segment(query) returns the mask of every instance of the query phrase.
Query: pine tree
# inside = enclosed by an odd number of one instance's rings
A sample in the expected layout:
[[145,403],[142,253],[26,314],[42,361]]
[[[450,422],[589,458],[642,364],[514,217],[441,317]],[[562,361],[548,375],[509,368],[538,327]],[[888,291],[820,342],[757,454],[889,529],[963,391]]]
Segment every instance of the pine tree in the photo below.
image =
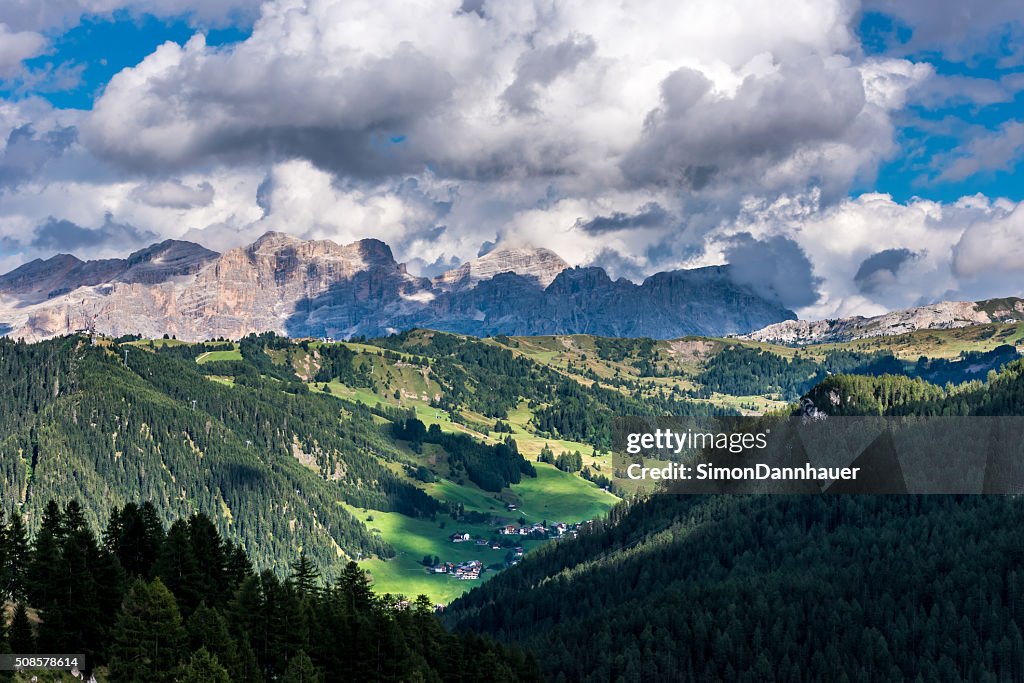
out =
[[227,557],[225,567],[225,571],[229,585],[234,589],[253,573],[252,563],[245,551],[241,546],[234,544],[229,541],[226,545],[225,553]]
[[61,647],[86,654],[91,660],[103,649],[102,614],[99,602],[100,591],[105,587],[99,585],[93,572],[99,559],[99,553],[94,535],[85,525],[80,508],[72,501],[66,508],[66,521],[70,520],[72,524],[64,526],[66,535],[60,551],[60,562],[53,576],[57,590],[52,601],[43,613],[39,633],[40,648],[50,651],[60,651]]
[[204,592],[199,566],[193,553],[188,524],[182,520],[178,520],[173,523],[168,531],[153,570],[154,576],[160,578],[164,586],[172,592],[183,612],[189,614],[199,604]]
[[37,652],[35,638],[28,615],[27,608],[23,602],[17,602],[11,620],[8,637],[11,652],[25,654]]
[[112,681],[151,681],[155,683],[172,682],[182,653],[186,635],[174,597],[160,579],[156,577],[151,584],[137,578],[126,596],[114,627],[110,666]]
[[[23,600],[27,597],[28,583],[28,574],[30,559],[30,549],[27,530],[21,515],[16,513],[12,516],[5,535],[6,567],[4,571],[8,596],[15,600]],[[0,592],[4,592],[1,585]]]
[[303,598],[313,597],[317,592],[320,580],[320,574],[313,563],[303,551],[296,562],[291,565],[292,571],[290,579],[296,590]]
[[62,514],[55,501],[50,501],[45,507],[41,524],[33,543],[29,566],[28,581],[29,597],[32,605],[45,612],[54,602],[60,590],[57,577],[61,560],[61,544],[63,540],[63,527]]
[[304,651],[301,650],[289,659],[287,666],[281,679],[282,683],[320,683],[323,679],[310,658]]
[[187,621],[186,628],[188,635],[189,648],[194,651],[202,647],[208,650],[229,673],[239,676],[241,663],[238,656],[237,644],[230,636],[226,621],[219,611],[202,603]]
[[232,683],[227,670],[220,663],[217,657],[213,655],[204,647],[200,647],[191,657],[188,663],[182,667],[180,674],[175,679],[176,683]]
[[4,510],[0,506],[0,605],[10,597],[10,572],[11,570],[9,558],[8,539],[8,526],[5,522],[4,517]]
[[69,534],[86,528],[86,522],[84,510],[77,499],[70,499],[66,505],[64,510],[62,524],[62,529],[65,536]]
[[128,575],[148,577],[155,562],[164,539],[164,531],[152,503],[148,501],[140,507],[132,503],[126,504],[123,509],[114,508],[111,512],[107,528],[104,534],[104,546],[114,554]]
[[195,558],[199,582],[196,588],[209,603],[217,605],[224,605],[229,597],[229,587],[227,580],[225,547],[217,530],[209,518],[205,514],[195,513],[188,520],[188,532],[193,558]]
[[288,581],[280,582],[272,572],[266,571],[260,575],[264,598],[264,609],[263,618],[267,625],[266,657],[263,665],[278,673],[284,669],[288,660],[296,654],[308,641],[309,632],[308,623],[308,612],[299,595]]
[[365,571],[359,567],[355,561],[348,561],[341,576],[338,580],[337,586],[349,610],[356,612],[368,611],[373,600],[373,594],[370,588],[370,583]]

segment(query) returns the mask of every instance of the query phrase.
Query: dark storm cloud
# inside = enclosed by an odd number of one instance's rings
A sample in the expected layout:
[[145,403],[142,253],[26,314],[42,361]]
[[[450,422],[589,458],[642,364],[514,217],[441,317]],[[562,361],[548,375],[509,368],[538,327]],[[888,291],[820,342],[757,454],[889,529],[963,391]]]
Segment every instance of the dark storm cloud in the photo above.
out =
[[601,268],[614,280],[621,278],[625,278],[636,283],[641,283],[649,273],[635,261],[624,256],[615,250],[606,248],[600,251],[587,265]]
[[[455,85],[453,77],[432,59],[406,43],[386,57],[368,57],[344,70],[331,69],[322,55],[279,55],[262,66],[258,92],[223,85],[231,66],[219,69],[183,66],[176,77],[152,78],[143,92],[135,85],[121,84],[115,76],[97,105],[82,138],[94,153],[134,170],[152,172],[184,167],[206,159],[231,164],[305,158],[325,169],[354,176],[372,177],[421,171],[426,160],[406,142],[406,131],[450,99]],[[126,136],[119,120],[123,106],[146,110],[148,130],[163,132],[159,146],[147,148]],[[186,46],[181,55],[181,61],[218,59],[197,55],[202,48]],[[176,133],[181,121],[196,121],[185,136]]]
[[463,0],[458,11],[461,13],[472,13],[482,18],[485,18],[485,0]]
[[897,274],[902,266],[909,262],[918,259],[920,255],[906,248],[884,250],[871,255],[862,261],[854,277],[854,281],[861,293],[868,294],[873,294],[895,282]]
[[[983,2],[964,2],[960,0],[866,0],[864,10],[883,14],[895,20],[894,33],[887,47],[890,54],[912,54],[924,51],[939,51],[946,60],[961,62],[974,62],[989,57],[1001,58],[1004,66],[1019,65],[1024,57],[1024,17],[1019,0],[987,0]],[[909,39],[901,39],[894,34],[898,28],[908,29]]]
[[272,177],[269,173],[261,182],[257,188],[256,195],[256,204],[262,209],[265,217],[272,212],[272,197],[274,186],[274,182]]
[[[764,184],[768,169],[775,170],[773,183],[796,190],[805,188],[808,178],[818,174],[818,168],[806,166],[815,162],[825,174],[816,181],[827,187],[846,187],[845,179],[838,177],[843,171],[834,165],[799,159],[800,150],[813,150],[815,145],[830,144],[855,135],[857,122],[866,102],[862,79],[856,71],[825,63],[820,58],[812,56],[782,63],[776,71],[767,75],[746,77],[732,98],[712,93],[710,81],[700,73],[685,67],[670,74],[661,85],[661,106],[647,114],[642,138],[620,163],[624,174],[637,184],[677,187],[694,192],[710,188],[747,192]],[[776,165],[788,158],[796,162],[779,170]]]
[[159,238],[156,234],[147,230],[141,230],[131,225],[114,222],[108,213],[103,224],[97,228],[85,228],[67,220],[51,218],[37,229],[30,244],[32,248],[41,250],[85,253],[113,246],[123,250],[148,245]]
[[137,186],[131,193],[131,197],[149,206],[160,208],[185,209],[208,206],[212,203],[215,193],[213,186],[208,182],[204,182],[194,187],[186,185],[175,180]]
[[626,230],[640,228],[663,227],[669,219],[669,213],[655,201],[645,205],[636,213],[614,212],[607,216],[599,216],[587,221],[577,220],[574,227],[590,234],[598,234],[620,230]]
[[48,162],[61,156],[77,139],[77,130],[72,127],[58,128],[39,135],[29,123],[12,130],[8,137],[6,147],[0,155],[0,187],[13,186],[35,177]]
[[812,265],[805,252],[795,241],[783,236],[775,236],[760,240],[755,238],[749,233],[740,233],[732,237],[726,251],[726,259],[730,266],[730,277],[738,284],[745,285],[763,297],[791,309],[812,305],[819,299],[820,278],[814,277]]
[[519,114],[537,111],[535,106],[540,87],[548,85],[561,75],[572,71],[582,62],[594,54],[597,45],[590,36],[571,36],[562,42],[542,49],[526,52],[517,63],[515,80],[503,93],[502,98],[512,111]]

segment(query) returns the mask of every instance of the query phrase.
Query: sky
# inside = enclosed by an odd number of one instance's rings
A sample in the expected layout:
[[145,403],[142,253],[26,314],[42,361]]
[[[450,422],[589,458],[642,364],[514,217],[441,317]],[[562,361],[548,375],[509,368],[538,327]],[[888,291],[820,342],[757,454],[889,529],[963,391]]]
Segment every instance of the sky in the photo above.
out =
[[498,245],[547,247],[574,265],[595,265],[637,282],[658,271],[730,263],[733,278],[810,319],[864,315],[942,300],[1024,295],[1024,6],[1019,0],[670,0],[524,0],[512,3],[481,0],[7,0],[0,4],[0,272],[62,252],[95,259],[120,256],[164,238],[186,239],[220,251],[249,243],[269,229],[344,243],[371,236],[385,241],[412,272],[433,276]]

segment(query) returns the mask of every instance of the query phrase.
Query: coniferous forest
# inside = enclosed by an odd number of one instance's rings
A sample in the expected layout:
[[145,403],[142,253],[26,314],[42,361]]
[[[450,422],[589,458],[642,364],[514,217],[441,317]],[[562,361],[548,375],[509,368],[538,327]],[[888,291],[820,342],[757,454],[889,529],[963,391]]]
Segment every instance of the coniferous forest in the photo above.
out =
[[[0,646],[7,652],[80,652],[103,681],[705,681],[1024,681],[1024,502],[1007,496],[630,496],[572,537],[538,546],[442,611],[427,596],[382,595],[352,558],[398,555],[360,508],[428,523],[445,536],[471,515],[434,494],[440,475],[490,497],[536,479],[542,467],[568,477],[614,484],[593,467],[616,414],[707,415],[727,410],[696,398],[615,388],[616,379],[588,384],[515,352],[517,340],[481,341],[428,332],[320,349],[270,335],[199,345],[63,338],[32,345],[0,339],[0,511],[0,602],[4,603]],[[889,356],[835,353],[827,362],[858,372],[833,375],[801,353],[790,359],[728,347],[704,364],[701,378],[718,391],[768,389],[803,398],[832,415],[1024,415],[1024,361],[1011,361],[982,379],[936,384],[961,366],[926,360],[884,372]],[[597,356],[663,372],[663,360],[649,343],[605,340],[595,344]],[[430,378],[429,410],[405,404],[402,374]],[[542,449],[528,460],[520,449],[524,407]],[[585,452],[553,444],[570,435],[590,445]],[[360,390],[395,401],[351,400]]]
[[[445,617],[452,627],[489,633],[539,654],[543,673],[553,681],[731,680],[744,681],[1018,681],[1024,675],[1024,502],[1017,496],[681,496],[663,494],[623,504],[577,539],[535,552],[518,567],[457,601]],[[972,382],[944,389],[919,379],[890,375],[829,377],[806,396],[820,408],[847,415],[1024,415],[1024,361],[1015,361],[986,383]]]
[[363,571],[349,561],[335,580],[324,582],[308,557],[301,553],[290,565],[283,580],[271,571],[255,572],[243,549],[221,537],[208,517],[198,513],[165,527],[152,503],[114,508],[100,537],[91,531],[79,503],[73,499],[62,508],[52,501],[46,505],[38,532],[31,539],[19,514],[0,526],[0,599],[13,603],[9,618],[0,620],[0,652],[82,654],[87,672],[97,670],[111,681],[185,682],[272,681],[307,683],[318,681],[539,681],[535,663],[518,651],[479,636],[447,634],[428,599],[374,594]]

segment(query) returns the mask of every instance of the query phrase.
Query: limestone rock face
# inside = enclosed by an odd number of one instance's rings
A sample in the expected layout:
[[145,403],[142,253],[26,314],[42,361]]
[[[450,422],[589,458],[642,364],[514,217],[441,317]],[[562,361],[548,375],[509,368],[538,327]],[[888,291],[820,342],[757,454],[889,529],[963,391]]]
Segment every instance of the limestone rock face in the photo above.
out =
[[116,276],[115,280],[128,283],[157,284],[176,277],[193,275],[220,255],[195,243],[173,240],[167,240],[135,252],[124,261],[124,270]]
[[678,337],[689,334],[718,335],[748,332],[796,315],[732,281],[727,266],[660,273],[638,285],[623,279],[612,281],[601,268],[570,268],[555,253],[541,249],[500,249],[433,280],[410,275],[384,242],[367,238],[344,246],[328,241],[306,241],[272,231],[251,244],[218,255],[192,243],[168,241],[140,251],[123,260],[84,262],[67,255],[25,265],[0,279],[0,333],[33,340],[89,329],[114,336],[136,333],[151,337],[170,333],[184,340],[239,337],[252,332],[274,331],[286,335],[345,338],[356,335],[376,336],[418,327],[478,335],[584,333],[614,336]]
[[561,257],[548,249],[538,248],[515,247],[513,248],[499,248],[443,274],[434,281],[442,289],[453,289],[473,287],[482,280],[490,279],[499,274],[509,272],[532,279],[544,289],[551,284],[559,273],[570,267]]
[[174,277],[194,274],[219,255],[195,243],[168,240],[133,253],[125,259],[107,259],[84,262],[71,255],[60,254],[45,260],[36,259],[5,275],[0,276],[0,294],[17,298],[25,302],[36,302],[61,296],[81,287],[118,282],[157,284]]
[[922,329],[949,329],[996,322],[1015,322],[1024,319],[1024,300],[1012,298],[970,302],[944,302],[891,312],[873,317],[860,316],[845,318],[815,321],[793,320],[770,325],[744,336],[749,339],[760,341],[787,344],[801,344],[841,342],[878,336],[898,335]]
[[500,274],[470,290],[449,293],[439,298],[434,308],[439,317],[432,325],[424,321],[418,325],[478,335],[593,334],[603,336],[670,338],[691,335],[719,336],[757,328],[762,322],[795,318],[795,314],[733,283],[726,266],[658,273],[638,285],[624,279],[612,281],[602,268],[568,268],[558,274],[547,288],[542,289],[529,278],[509,273]]

